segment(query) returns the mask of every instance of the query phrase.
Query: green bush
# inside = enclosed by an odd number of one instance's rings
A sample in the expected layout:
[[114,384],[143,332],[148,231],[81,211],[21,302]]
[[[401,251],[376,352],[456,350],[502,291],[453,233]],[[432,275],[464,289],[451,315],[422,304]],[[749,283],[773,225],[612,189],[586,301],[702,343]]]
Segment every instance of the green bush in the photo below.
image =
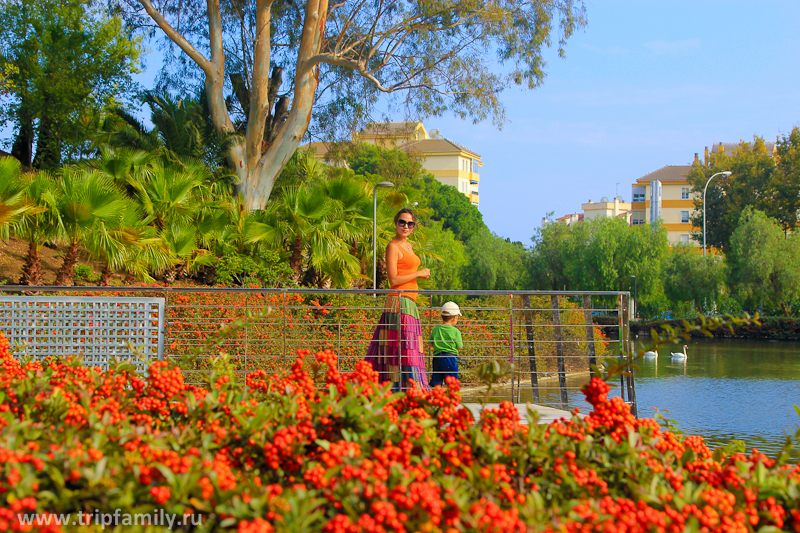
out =
[[92,269],[87,265],[79,264],[74,266],[74,280],[80,282],[84,281],[93,283],[97,282],[98,278],[94,273]]
[[214,283],[218,285],[243,287],[253,285],[268,287],[276,287],[285,286],[291,278],[292,272],[287,263],[282,261],[278,253],[274,251],[262,251],[256,256],[244,255],[233,253],[227,253],[216,261],[214,265]]

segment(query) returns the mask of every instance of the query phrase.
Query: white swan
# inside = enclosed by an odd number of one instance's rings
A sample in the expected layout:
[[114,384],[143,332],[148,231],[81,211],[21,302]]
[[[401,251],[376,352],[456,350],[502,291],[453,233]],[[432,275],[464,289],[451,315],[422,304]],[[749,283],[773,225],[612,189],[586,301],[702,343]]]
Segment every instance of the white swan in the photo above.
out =
[[658,357],[658,353],[654,351],[646,351],[644,354],[644,359],[651,360],[649,359],[654,359]]
[[682,352],[672,353],[672,361],[675,362],[683,362],[687,360],[688,356],[687,352],[688,346],[684,344],[684,351]]

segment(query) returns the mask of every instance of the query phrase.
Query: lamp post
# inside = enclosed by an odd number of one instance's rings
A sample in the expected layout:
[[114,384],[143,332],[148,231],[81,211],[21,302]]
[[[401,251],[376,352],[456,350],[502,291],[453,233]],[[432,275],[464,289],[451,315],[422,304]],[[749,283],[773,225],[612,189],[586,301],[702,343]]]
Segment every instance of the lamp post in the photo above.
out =
[[377,231],[377,198],[376,194],[377,188],[389,188],[394,187],[393,183],[385,181],[376,184],[373,189],[373,290],[376,290],[377,270],[377,243],[376,239]]
[[715,177],[721,175],[728,177],[732,175],[732,171],[722,171],[724,172],[719,172],[711,176],[708,180],[704,188],[703,195],[703,256],[706,257],[706,194],[707,188],[710,182]]
[[633,275],[629,276],[634,279],[634,300],[633,298],[634,304],[634,319],[636,318],[638,314],[637,301],[637,276]]

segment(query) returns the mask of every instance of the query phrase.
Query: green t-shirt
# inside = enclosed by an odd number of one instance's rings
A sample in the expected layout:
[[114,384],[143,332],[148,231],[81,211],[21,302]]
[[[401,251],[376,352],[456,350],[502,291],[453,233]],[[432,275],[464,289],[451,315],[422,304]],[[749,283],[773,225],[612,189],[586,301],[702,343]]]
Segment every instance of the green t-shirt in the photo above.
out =
[[462,337],[460,331],[452,325],[442,324],[434,328],[431,334],[431,340],[434,350],[434,355],[441,353],[450,353],[458,356],[458,349],[463,347]]

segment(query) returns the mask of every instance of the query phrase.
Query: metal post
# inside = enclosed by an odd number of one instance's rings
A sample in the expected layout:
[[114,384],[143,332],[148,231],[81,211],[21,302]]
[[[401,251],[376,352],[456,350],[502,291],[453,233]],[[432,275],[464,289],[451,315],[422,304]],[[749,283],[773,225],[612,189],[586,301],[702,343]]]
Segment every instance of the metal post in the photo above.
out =
[[[377,184],[373,189],[373,240],[373,290],[377,289],[376,288],[377,280],[377,243],[376,239],[377,233],[377,195],[376,197]],[[377,296],[373,294],[373,298]]]
[[711,176],[708,180],[704,188],[703,195],[703,256],[706,257],[706,192],[709,184],[713,178],[719,175],[723,175],[728,177],[733,173],[729,171],[722,171],[724,172],[719,172]]
[[[384,181],[376,184],[373,189],[373,290],[376,290],[377,268],[377,244],[376,240],[377,230],[377,198],[376,194],[377,188],[387,188],[394,187],[394,184],[390,182]],[[375,298],[378,295],[372,294]]]
[[244,333],[245,337],[244,342],[244,378],[243,387],[246,387],[246,381],[248,370],[248,361],[249,339],[249,335],[248,331],[250,320],[247,319],[247,315],[249,307],[249,293],[245,293],[245,310]]
[[568,399],[566,380],[566,373],[564,357],[564,350],[561,332],[561,324],[558,295],[551,295],[551,302],[556,349],[558,377],[561,401],[563,409],[567,409]]
[[511,402],[514,403],[515,393],[514,395],[515,390],[514,381],[515,374],[514,365],[514,347],[513,324],[513,295],[511,294],[509,295],[510,301],[510,329],[509,333],[510,353],[511,375]]
[[281,294],[282,296],[282,323],[283,321],[282,330],[282,362],[283,360],[285,363],[286,357],[286,301],[287,293],[285,289],[283,289]]
[[591,296],[587,294],[583,294],[583,301],[584,313],[587,347],[587,352],[589,364],[590,378],[595,377],[594,369],[592,368],[596,366],[596,350],[594,338],[594,333],[592,315],[592,309]]
[[529,362],[530,376],[532,395],[532,403],[539,403],[538,376],[536,358],[534,337],[530,299],[530,295],[523,295],[522,299],[524,311],[526,330],[526,338]]
[[[627,302],[621,294],[618,299],[618,308],[619,330],[618,334],[620,350],[620,358],[626,358],[627,344],[624,328],[624,317],[627,313]],[[624,402],[625,400],[625,387],[624,376],[620,375],[620,394]]]

